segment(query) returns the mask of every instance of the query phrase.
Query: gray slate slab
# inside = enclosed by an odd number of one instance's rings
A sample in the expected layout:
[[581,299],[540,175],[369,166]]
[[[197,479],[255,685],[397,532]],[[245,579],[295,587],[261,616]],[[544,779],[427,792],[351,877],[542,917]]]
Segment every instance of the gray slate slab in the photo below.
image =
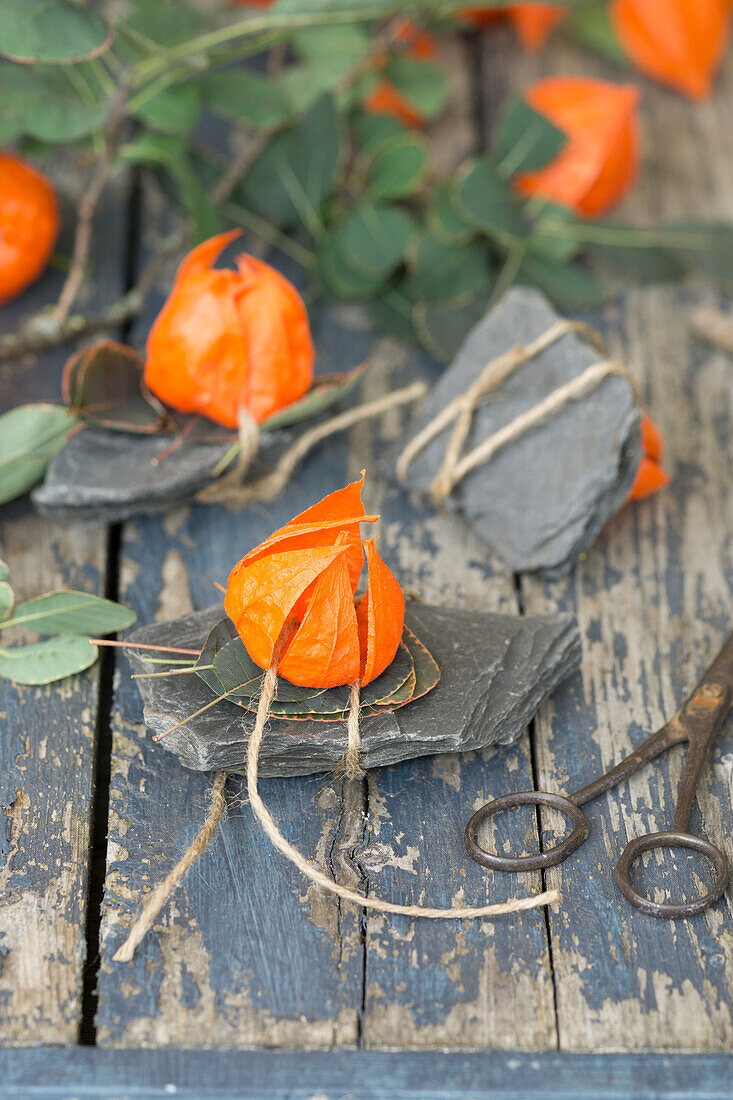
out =
[[[136,435],[90,426],[73,436],[50,464],[44,482],[32,492],[33,503],[41,513],[55,519],[65,520],[86,519],[114,523],[145,514],[152,514],[192,498],[197,491],[212,480],[212,471],[230,448],[230,442],[188,442],[156,464],[157,456],[171,446],[171,437]],[[280,446],[288,437],[287,432],[262,433],[261,454],[272,450],[276,439]]]
[[[445,504],[462,512],[471,525],[515,572],[538,571],[561,575],[571,568],[579,553],[591,546],[605,522],[626,500],[641,457],[640,414],[628,381],[611,374],[594,390],[567,405],[543,423],[526,431],[496,454],[490,462],[469,473],[448,498]],[[550,327],[559,316],[540,291],[519,286],[508,291],[497,306],[470,332],[452,364],[429,393],[424,411],[406,433],[405,443],[459,394],[466,391],[487,363],[517,344],[526,344]],[[576,333],[567,333],[548,349],[516,370],[476,411],[465,450],[471,450],[517,416],[599,360],[599,352]],[[427,493],[439,469],[450,433],[449,428],[430,443],[409,466],[407,482],[411,488]]]
[[[361,727],[363,767],[373,768],[424,755],[472,750],[493,744],[509,744],[521,734],[544,699],[580,664],[580,640],[574,617],[562,613],[521,617],[442,608],[407,600],[406,622],[441,664],[441,681],[428,695],[400,709],[363,719]],[[184,765],[192,769],[243,772],[248,737],[255,716],[230,701],[222,701],[160,741],[160,748],[176,753]],[[259,770],[263,776],[293,776],[333,769],[345,751],[345,723],[270,720],[262,748]],[[211,691],[194,675],[136,680],[143,698],[145,723],[157,733],[167,730],[212,700]],[[200,648],[212,626],[223,617],[223,607],[217,606],[169,622],[147,625],[130,636],[129,641]],[[127,650],[133,671],[160,671],[160,667]]]

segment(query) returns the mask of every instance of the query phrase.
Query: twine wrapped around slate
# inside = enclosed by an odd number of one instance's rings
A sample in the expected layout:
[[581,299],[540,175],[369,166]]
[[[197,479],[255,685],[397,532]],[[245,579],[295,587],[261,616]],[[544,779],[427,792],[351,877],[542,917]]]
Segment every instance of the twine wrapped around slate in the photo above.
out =
[[[278,700],[278,665],[289,638],[287,623],[276,643],[270,666],[261,678],[256,714],[248,713],[237,723],[241,728],[233,767],[217,765],[210,812],[200,832],[168,876],[150,894],[114,961],[129,961],[165,903],[209,842],[225,810],[224,787],[228,770],[240,770],[245,758],[249,803],[271,843],[312,882],[344,899],[377,911],[433,919],[458,919],[499,916],[553,903],[559,896],[555,889],[534,896],[486,906],[435,908],[419,905],[402,905],[365,895],[340,884],[312,864],[282,835],[258,792],[259,758],[264,745],[267,774],[306,774],[337,758],[350,778],[358,776],[364,764],[407,758],[429,752],[472,748],[517,737],[541,702],[580,661],[580,640],[573,617],[557,614],[523,617],[453,611],[408,600],[405,631],[432,662],[436,675],[427,675],[425,693],[393,710],[362,718],[359,684],[351,684],[345,721],[293,721],[281,716],[270,721]],[[180,707],[192,705],[191,689],[212,693],[212,684],[201,673],[217,666],[208,664],[214,647],[206,657],[200,674],[139,680],[146,703],[146,722],[167,722]],[[192,643],[203,652],[207,630],[215,632],[224,609],[217,607],[174,622],[144,627],[129,639],[131,660],[146,666],[144,646],[165,646],[167,639]],[[398,714],[407,716],[400,730],[401,747],[384,745],[384,729],[375,723],[386,715],[388,722]],[[188,722],[177,720],[175,733],[189,727],[188,736],[196,738],[196,719],[215,708],[205,704]],[[296,727],[288,747],[282,727]],[[232,701],[220,699],[214,707],[235,709]],[[241,707],[251,707],[250,691],[238,701]],[[399,687],[391,686],[387,699],[399,696]],[[176,741],[167,746],[177,751]],[[312,741],[320,742],[314,753]],[[299,751],[306,755],[297,763]]]
[[626,500],[641,458],[640,412],[632,380],[625,368],[599,351],[599,339],[586,324],[561,319],[538,290],[514,287],[469,334],[453,362],[429,394],[412,436],[397,458],[397,477],[409,486],[461,512],[478,533],[514,571],[567,572],[581,552],[591,545],[605,522]]

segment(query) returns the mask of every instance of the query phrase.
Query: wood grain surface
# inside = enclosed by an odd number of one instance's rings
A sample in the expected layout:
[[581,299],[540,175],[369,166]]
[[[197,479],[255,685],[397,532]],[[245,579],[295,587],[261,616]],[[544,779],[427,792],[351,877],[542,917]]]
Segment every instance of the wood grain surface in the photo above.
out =
[[[80,1023],[83,967],[86,953],[85,932],[87,873],[90,856],[90,816],[98,698],[99,664],[79,676],[50,687],[20,687],[0,679],[0,851],[3,857],[0,872],[0,1034],[3,1045],[73,1044],[77,1042]],[[0,557],[7,562],[18,601],[65,586],[103,593],[105,586],[107,531],[97,525],[60,527],[34,514],[27,498],[3,507],[0,525]],[[80,305],[100,309],[124,289],[127,218],[127,182],[121,178],[108,194],[98,214],[91,265],[93,269]],[[68,348],[0,365],[0,396],[3,410],[32,400],[60,401],[61,371]],[[84,183],[86,164],[61,160],[51,167],[61,200],[65,228],[57,248],[61,255],[70,253],[73,203]],[[0,324],[8,332],[43,305],[55,301],[63,276],[51,268],[21,299],[2,308]]]

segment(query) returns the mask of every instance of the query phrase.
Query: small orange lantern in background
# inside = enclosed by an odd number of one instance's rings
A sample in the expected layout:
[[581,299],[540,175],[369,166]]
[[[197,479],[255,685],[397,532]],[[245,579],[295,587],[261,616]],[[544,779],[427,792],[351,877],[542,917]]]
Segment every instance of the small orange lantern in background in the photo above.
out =
[[245,409],[258,423],[303,396],[312,385],[314,353],[306,307],[293,285],[271,266],[245,253],[238,258],[238,271],[211,268],[222,249],[239,235],[238,229],[211,238],[193,249],[180,265],[170,294],[148,337],[145,380],[153,394],[180,412],[201,414],[229,428],[237,428],[240,409]]
[[565,206],[583,216],[592,217],[604,213],[624,196],[636,177],[639,159],[637,117],[638,90],[632,85],[621,86],[601,80],[582,77],[556,76],[539,81],[526,90],[524,97],[531,106],[565,132],[568,139],[566,145],[552,162],[537,171],[526,173],[517,178],[516,185],[524,195],[542,199]]
[[51,255],[59,232],[60,222],[57,199],[52,185],[42,173],[15,155],[3,151],[0,155],[0,305],[17,296],[43,272]]

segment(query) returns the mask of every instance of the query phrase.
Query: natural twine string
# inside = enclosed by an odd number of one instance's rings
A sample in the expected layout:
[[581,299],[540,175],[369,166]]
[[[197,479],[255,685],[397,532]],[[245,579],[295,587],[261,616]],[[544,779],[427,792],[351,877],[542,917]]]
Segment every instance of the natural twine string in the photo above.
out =
[[[325,890],[365,908],[412,917],[422,917],[434,919],[459,919],[497,916],[531,909],[553,903],[559,899],[559,892],[555,890],[547,891],[526,899],[513,899],[508,902],[474,907],[434,908],[412,905],[401,905],[364,895],[336,882],[310,863],[280,832],[273,818],[261,799],[258,789],[258,759],[264,733],[276,687],[279,656],[276,651],[272,662],[264,677],[255,724],[249,741],[247,755],[247,780],[249,800],[254,813],[274,846],[307,877]],[[358,740],[358,718],[355,735]],[[358,709],[352,708],[358,716]]]
[[211,806],[209,814],[204,825],[181,859],[163,881],[150,892],[139,916],[131,928],[126,940],[113,957],[114,962],[128,962],[132,960],[137,947],[154,923],[160,910],[173,893],[188,870],[205,850],[213,836],[225,809],[224,788],[227,776],[226,771],[222,770],[216,772],[211,793]]
[[489,362],[466,392],[456,396],[408,443],[399,456],[396,468],[398,478],[404,482],[410,464],[433,439],[455,422],[440,468],[431,485],[431,496],[435,503],[441,503],[471,470],[488,462],[497,451],[532,427],[546,419],[570,402],[598,386],[605,377],[614,374],[624,378],[630,385],[636,397],[635,383],[623,365],[606,358],[590,366],[575,378],[559,387],[490,436],[470,452],[462,456],[463,448],[470,432],[474,414],[482,400],[496,389],[522,365],[534,358],[570,331],[582,332],[603,354],[603,345],[598,333],[583,322],[560,319],[527,345],[517,345]]
[[[259,440],[259,428],[251,417],[244,424],[247,450],[243,446],[235,469],[208,485],[197,494],[197,500],[207,503],[219,503],[231,508],[241,508],[257,501],[267,501],[275,499],[289,483],[293,473],[305,456],[321,441],[360,422],[421,398],[428,391],[425,382],[417,381],[408,386],[346,411],[304,432],[283,454],[272,472],[248,484],[242,485],[242,481],[256,453]],[[240,441],[243,437],[243,423],[240,419]]]
[[[500,916],[551,904],[559,900],[559,892],[555,890],[545,891],[533,897],[474,907],[436,908],[411,905],[401,905],[364,895],[336,882],[313,865],[282,835],[258,791],[258,761],[262,742],[277,684],[277,667],[289,636],[282,632],[274,651],[272,662],[263,679],[254,728],[250,736],[247,753],[247,782],[249,799],[253,812],[273,845],[306,877],[327,891],[362,907],[395,914],[433,919],[469,919]],[[220,770],[215,776],[211,811],[204,826],[186,853],[164,881],[150,893],[125,942],[112,958],[118,962],[132,961],[136,948],[153,925],[158,914],[187,871],[202,853],[212,838],[224,808],[223,791],[226,773]],[[349,713],[347,723],[347,750],[337,768],[351,779],[364,775],[360,766],[359,685],[358,681],[351,686]]]

